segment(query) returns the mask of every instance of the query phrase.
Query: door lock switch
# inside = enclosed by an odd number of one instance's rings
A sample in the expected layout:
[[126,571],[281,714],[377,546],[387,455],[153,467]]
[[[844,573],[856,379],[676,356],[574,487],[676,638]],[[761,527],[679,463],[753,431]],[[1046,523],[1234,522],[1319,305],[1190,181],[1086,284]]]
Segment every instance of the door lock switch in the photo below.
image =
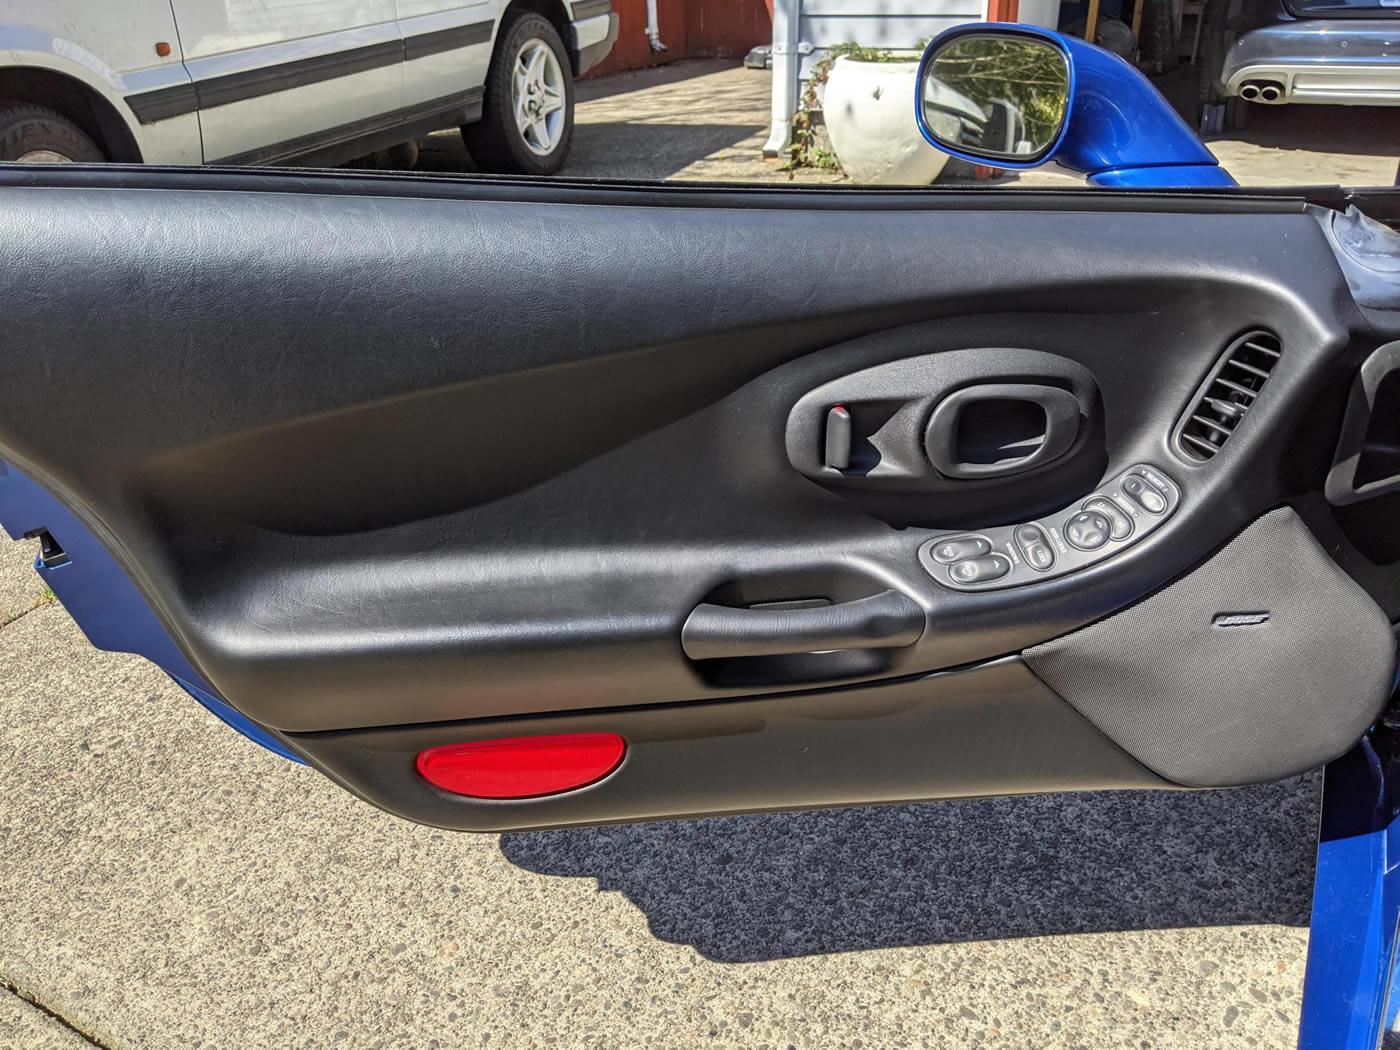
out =
[[1111,530],[1110,520],[1101,512],[1084,510],[1072,515],[1066,522],[1063,528],[1063,533],[1068,542],[1081,550],[1090,551],[1100,548],[1109,541]]
[[1044,531],[1040,526],[1033,524],[1026,524],[1017,527],[1014,532],[1015,542],[1024,560],[1033,568],[1042,572],[1049,570],[1054,564],[1055,556]]
[[949,571],[949,576],[954,582],[965,585],[989,582],[1000,579],[1010,573],[1013,564],[1006,556],[994,553],[953,563]]
[[933,559],[938,563],[947,564],[980,557],[989,554],[992,548],[990,542],[984,538],[976,536],[957,536],[940,541],[931,551]]
[[1083,503],[1083,509],[1101,514],[1110,521],[1110,539],[1117,541],[1127,538],[1133,532],[1133,525],[1131,519],[1111,499],[1104,497],[1095,497]]
[[1139,474],[1131,473],[1123,478],[1120,486],[1123,493],[1137,505],[1150,514],[1157,515],[1164,513],[1167,508],[1166,499],[1161,491]]

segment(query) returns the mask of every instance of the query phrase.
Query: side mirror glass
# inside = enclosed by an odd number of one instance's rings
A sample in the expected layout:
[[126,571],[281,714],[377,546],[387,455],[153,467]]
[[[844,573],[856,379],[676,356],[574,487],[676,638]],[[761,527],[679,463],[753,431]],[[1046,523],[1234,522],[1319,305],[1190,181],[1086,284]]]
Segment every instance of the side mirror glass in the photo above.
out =
[[987,160],[1031,164],[1047,156],[1059,142],[1068,118],[1071,94],[1069,55],[1048,39],[1010,34],[966,33],[930,48],[921,65],[920,98],[922,130],[940,147]]
[[1188,125],[1140,71],[1121,58],[1083,40],[1038,27],[1011,23],[983,23],[951,27],[930,42],[919,65],[914,106],[919,131],[929,144],[964,161],[1006,169],[1030,169],[1052,160],[1065,170],[1083,173],[1092,186],[1123,188],[1191,187],[1220,188],[1237,185]]

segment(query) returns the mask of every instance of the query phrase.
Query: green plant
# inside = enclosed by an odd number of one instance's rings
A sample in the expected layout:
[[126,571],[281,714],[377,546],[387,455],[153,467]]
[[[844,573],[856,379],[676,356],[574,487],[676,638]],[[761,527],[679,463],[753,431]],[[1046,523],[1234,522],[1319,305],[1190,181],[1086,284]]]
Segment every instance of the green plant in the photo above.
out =
[[822,58],[812,67],[793,119],[788,161],[780,170],[788,172],[791,181],[797,168],[809,167],[835,171],[840,170],[840,163],[834,152],[817,144],[813,112],[818,109],[817,87],[826,83],[837,58],[846,57],[859,62],[886,63],[910,61],[910,55],[885,49],[865,47],[853,42],[847,42],[827,48]]
[[9,615],[0,614],[0,629],[14,622],[27,614],[52,603],[56,602],[56,597],[53,591],[45,585],[39,595],[35,597],[29,606]]

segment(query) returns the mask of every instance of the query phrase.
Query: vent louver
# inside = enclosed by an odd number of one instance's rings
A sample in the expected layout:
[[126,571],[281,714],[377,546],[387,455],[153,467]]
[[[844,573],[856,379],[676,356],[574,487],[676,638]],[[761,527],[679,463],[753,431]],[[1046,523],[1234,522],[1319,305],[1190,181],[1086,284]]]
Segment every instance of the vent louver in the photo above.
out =
[[1178,452],[1192,462],[1205,462],[1214,457],[1237,427],[1258,396],[1281,354],[1281,346],[1277,337],[1265,331],[1253,331],[1235,340],[1221,357],[1196,395],[1187,414],[1177,426],[1174,443]]

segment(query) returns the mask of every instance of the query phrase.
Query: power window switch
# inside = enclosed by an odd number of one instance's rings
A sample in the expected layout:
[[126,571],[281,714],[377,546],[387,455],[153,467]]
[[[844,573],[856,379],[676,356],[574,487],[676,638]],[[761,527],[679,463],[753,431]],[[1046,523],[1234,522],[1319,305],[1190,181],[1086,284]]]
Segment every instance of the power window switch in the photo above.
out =
[[991,552],[991,545],[988,540],[977,536],[959,536],[942,540],[932,548],[932,557],[937,562],[947,564],[983,556]]
[[1006,576],[1012,569],[1011,561],[1006,556],[994,553],[957,562],[949,568],[949,578],[957,584],[968,585],[993,581]]

